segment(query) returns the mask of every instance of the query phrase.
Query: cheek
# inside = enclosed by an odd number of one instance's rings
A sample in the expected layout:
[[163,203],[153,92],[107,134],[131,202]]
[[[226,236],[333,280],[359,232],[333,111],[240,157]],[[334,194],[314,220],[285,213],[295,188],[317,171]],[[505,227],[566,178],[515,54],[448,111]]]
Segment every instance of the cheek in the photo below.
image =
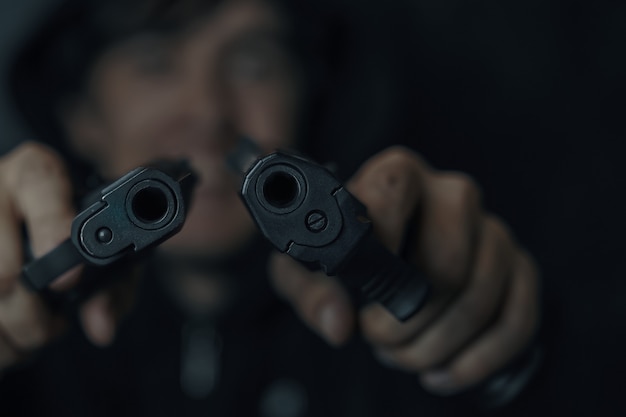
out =
[[162,91],[159,95],[156,88],[154,92],[148,93],[137,92],[136,94],[130,93],[109,96],[105,105],[108,110],[106,116],[107,122],[107,141],[106,145],[110,150],[111,159],[110,167],[113,175],[118,176],[140,164],[158,157],[162,154],[163,150],[155,143],[158,139],[168,121],[175,117],[175,101],[173,95],[166,91]]

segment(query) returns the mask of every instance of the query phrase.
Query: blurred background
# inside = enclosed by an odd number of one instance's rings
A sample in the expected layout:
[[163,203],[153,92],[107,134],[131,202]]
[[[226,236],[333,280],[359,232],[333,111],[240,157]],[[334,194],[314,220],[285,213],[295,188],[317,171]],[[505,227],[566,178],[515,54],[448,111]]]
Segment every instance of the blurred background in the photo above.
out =
[[[54,0],[31,0],[16,2],[2,0],[0,4],[0,78],[6,79],[9,62],[19,44],[46,14],[58,1]],[[21,140],[28,136],[28,132],[21,123],[14,110],[7,96],[6,83],[3,82],[0,89],[0,152],[4,152]]]
[[[486,206],[506,220],[521,241],[538,259],[544,276],[546,362],[541,374],[519,409],[519,415],[536,415],[540,411],[560,415],[626,415],[626,406],[623,401],[626,342],[626,235],[623,156],[625,138],[626,4],[612,1],[527,0],[523,1],[397,0],[384,2],[343,0],[327,3],[332,46],[329,96],[321,112],[319,149],[332,148],[329,157],[338,163],[340,175],[347,178],[367,156],[392,143],[406,144],[424,155],[436,168],[461,170],[475,177],[483,189]],[[56,1],[48,0],[1,1],[0,6],[0,76],[4,76],[8,60],[17,43]],[[0,92],[0,150],[6,150],[30,135],[16,116],[3,88]],[[342,163],[341,155],[355,155]]]

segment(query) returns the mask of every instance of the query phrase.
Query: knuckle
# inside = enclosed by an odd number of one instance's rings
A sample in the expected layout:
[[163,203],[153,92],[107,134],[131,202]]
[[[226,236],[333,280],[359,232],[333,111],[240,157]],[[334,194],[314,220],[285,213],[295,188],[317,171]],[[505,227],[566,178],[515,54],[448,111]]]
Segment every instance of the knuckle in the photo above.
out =
[[365,164],[363,168],[357,177],[355,186],[358,188],[363,187],[376,187],[379,191],[384,191],[383,195],[401,195],[411,188],[416,186],[416,179],[419,178],[419,172],[421,168],[421,164],[418,156],[407,148],[397,146],[384,151],[372,160]]
[[466,264],[468,255],[466,248],[459,245],[450,244],[449,246],[443,248],[438,252],[431,254],[429,261],[432,270],[436,272],[436,274],[447,277],[458,285],[464,284],[466,278],[467,268]]
[[433,346],[427,346],[417,340],[414,344],[396,353],[394,357],[396,363],[406,369],[414,371],[419,373],[435,367],[441,364],[441,360],[444,356]]
[[396,145],[388,148],[380,154],[381,160],[387,164],[396,165],[411,169],[421,162],[420,158],[415,152],[408,148],[400,145]]
[[518,250],[518,256],[520,267],[523,273],[528,281],[535,286],[539,280],[541,271],[534,258],[530,253],[523,249]]
[[405,361],[406,362],[405,366],[415,371],[420,373],[436,367],[441,364],[441,359],[442,355],[437,352],[424,352],[419,354],[419,355]]
[[490,214],[485,217],[484,221],[483,232],[487,235],[493,240],[496,245],[504,245],[512,243],[512,235],[511,231],[505,222],[498,217],[492,214]]
[[362,332],[363,336],[370,344],[375,345],[379,345],[383,346],[387,344],[388,340],[388,333],[380,326],[373,325],[371,322],[366,325],[362,325]]
[[299,314],[303,320],[311,325],[316,326],[318,323],[322,308],[325,304],[325,300],[322,299],[317,295],[313,297],[302,297],[296,300],[293,300],[293,306]]
[[467,174],[460,172],[444,172],[439,174],[438,179],[442,187],[445,187],[448,193],[451,203],[463,208],[479,207],[481,203],[482,195],[480,187],[474,179]]
[[520,312],[513,315],[513,317],[504,324],[502,330],[502,336],[512,348],[517,348],[526,345],[532,338],[535,333],[538,322],[537,315],[535,314],[523,314]]
[[469,358],[468,358],[455,365],[450,368],[450,373],[458,385],[469,385],[475,383],[489,374],[494,366],[492,359],[483,354],[478,354],[478,353]]
[[16,344],[20,349],[29,350],[34,350],[44,345],[50,340],[51,336],[50,332],[46,324],[32,317],[27,317],[25,315],[15,320],[11,327],[14,329],[12,337]]

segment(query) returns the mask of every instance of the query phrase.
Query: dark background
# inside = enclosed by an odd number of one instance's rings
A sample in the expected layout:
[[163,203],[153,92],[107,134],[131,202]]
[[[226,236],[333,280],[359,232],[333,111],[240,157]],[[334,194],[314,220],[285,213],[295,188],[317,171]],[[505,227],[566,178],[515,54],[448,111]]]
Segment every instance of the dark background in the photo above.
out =
[[[0,79],[5,80],[11,57],[23,37],[27,35],[38,22],[45,17],[45,13],[61,1],[57,0],[28,0],[18,1],[0,0]],[[17,118],[7,94],[7,89],[4,81],[0,86],[0,154],[28,136],[28,132]]]
[[[623,219],[626,176],[622,173],[626,80],[626,4],[613,1],[520,1],[400,0],[384,2],[341,0],[329,7],[336,34],[332,68],[325,87],[331,92],[321,120],[319,148],[330,148],[344,178],[350,175],[367,155],[391,143],[409,144],[437,168],[467,171],[481,184],[486,207],[508,221],[519,240],[536,257],[543,273],[545,318],[541,337],[546,348],[545,364],[532,387],[513,412],[517,415],[626,415],[626,385],[624,381],[626,342],[626,223]],[[16,3],[4,1],[0,5],[0,66],[4,63],[14,44],[51,1],[29,0]],[[28,134],[15,118],[5,98],[0,96],[0,145],[5,150]]]

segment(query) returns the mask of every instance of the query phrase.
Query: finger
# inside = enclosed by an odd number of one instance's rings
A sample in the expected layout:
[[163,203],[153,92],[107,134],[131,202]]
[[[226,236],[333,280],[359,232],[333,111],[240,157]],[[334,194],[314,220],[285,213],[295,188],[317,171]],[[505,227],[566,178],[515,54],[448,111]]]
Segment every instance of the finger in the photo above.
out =
[[[72,203],[72,186],[62,160],[51,150],[41,145],[32,143],[21,147],[9,161],[5,170],[6,176],[6,184],[17,211],[26,225],[32,251],[35,257],[40,257],[54,248],[69,237],[72,223],[75,213]],[[61,282],[76,281],[80,272],[77,268],[63,275]]]
[[84,332],[87,337],[94,345],[103,347],[111,344],[115,335],[116,320],[114,311],[111,307],[111,298],[110,293],[104,291],[97,294],[87,301],[81,306],[79,314]]
[[0,331],[0,371],[12,365],[18,361],[20,357],[20,355],[17,350],[13,347],[8,339]]
[[4,194],[0,188],[0,285],[0,300],[9,294],[13,292],[21,272],[23,257],[21,243],[22,238],[19,226],[20,223],[17,217],[8,197]]
[[476,261],[470,282],[462,294],[423,332],[406,345],[387,350],[383,353],[389,361],[403,368],[421,371],[438,366],[448,360],[485,329],[488,324],[494,320],[501,305],[502,296],[511,277],[513,263],[515,259],[514,248],[504,224],[492,217],[485,219]]
[[291,303],[296,311],[306,324],[316,331],[332,345],[340,345],[346,342],[353,332],[355,319],[352,305],[347,294],[336,280],[321,273],[312,273],[286,255],[276,254],[271,258],[270,269],[270,275],[278,293]]
[[64,328],[62,320],[50,314],[42,299],[29,291],[21,285],[16,285],[15,290],[0,302],[0,326],[4,334],[17,349],[24,351],[31,351],[41,346],[59,334]]
[[426,164],[414,153],[407,149],[399,147],[393,147],[379,154],[365,163],[347,185],[351,193],[367,207],[368,214],[373,222],[375,232],[380,241],[388,247],[392,252],[397,253],[401,248],[403,242],[407,224],[414,214],[423,192],[424,179],[428,174]]
[[538,275],[535,267],[529,256],[525,254],[520,254],[510,287],[502,315],[497,322],[447,366],[443,369],[431,371],[422,375],[422,383],[430,390],[443,393],[458,391],[479,383],[503,367],[526,347],[532,338],[536,329],[539,317],[538,294]]
[[482,222],[481,218],[482,214],[479,189],[468,176],[458,173],[438,173],[425,183],[424,197],[421,206],[421,211],[413,233],[417,238],[412,249],[413,261],[422,268],[425,274],[430,277],[437,289],[456,292],[464,286],[468,279],[477,244],[478,235]]

